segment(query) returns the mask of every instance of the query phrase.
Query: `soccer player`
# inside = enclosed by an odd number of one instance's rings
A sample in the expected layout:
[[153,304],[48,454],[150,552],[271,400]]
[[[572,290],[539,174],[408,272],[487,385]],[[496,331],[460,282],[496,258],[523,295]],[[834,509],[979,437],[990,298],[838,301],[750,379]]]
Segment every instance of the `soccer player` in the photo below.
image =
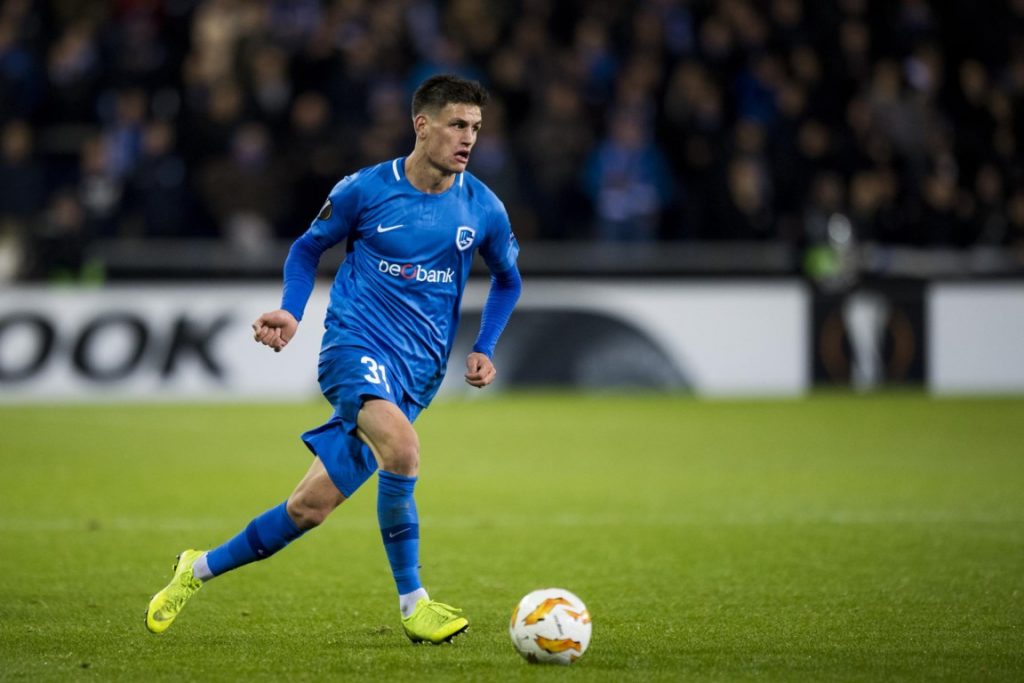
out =
[[317,263],[325,250],[345,240],[347,254],[331,288],[319,361],[319,384],[335,412],[327,423],[301,435],[314,457],[311,467],[286,501],[257,516],[237,535],[211,551],[185,550],[178,557],[171,582],[150,600],[145,624],[155,634],[166,630],[192,596],[211,578],[271,555],[316,526],[378,470],[377,514],[386,554],[396,583],[404,631],[413,642],[443,643],[469,627],[459,610],[430,598],[419,577],[419,521],[414,495],[419,463],[419,441],[412,424],[440,387],[456,332],[462,295],[476,249],[480,251],[492,275],[477,340],[466,360],[465,382],[482,389],[494,380],[493,350],[519,296],[522,284],[516,265],[518,246],[503,205],[485,185],[465,170],[482,123],[481,111],[489,96],[478,83],[442,74],[425,80],[413,95],[412,109],[415,144],[410,155],[363,169],[338,182],[308,230],[293,243],[285,263],[282,308],[261,315],[253,324],[256,341],[280,352],[294,336],[314,285]]

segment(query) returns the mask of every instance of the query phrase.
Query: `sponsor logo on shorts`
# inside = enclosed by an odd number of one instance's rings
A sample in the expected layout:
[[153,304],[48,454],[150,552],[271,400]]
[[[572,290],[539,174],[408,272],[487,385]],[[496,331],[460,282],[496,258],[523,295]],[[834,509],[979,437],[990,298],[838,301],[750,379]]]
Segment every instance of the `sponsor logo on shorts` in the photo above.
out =
[[454,282],[455,271],[451,268],[443,269],[429,269],[419,264],[405,264],[391,263],[381,258],[378,267],[379,272],[398,278],[417,282],[438,283],[448,284]]

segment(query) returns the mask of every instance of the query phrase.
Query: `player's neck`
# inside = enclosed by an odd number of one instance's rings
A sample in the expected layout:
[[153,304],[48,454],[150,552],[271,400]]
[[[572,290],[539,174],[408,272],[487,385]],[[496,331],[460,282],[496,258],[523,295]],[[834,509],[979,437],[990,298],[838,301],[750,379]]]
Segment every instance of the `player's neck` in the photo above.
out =
[[423,153],[414,150],[405,160],[404,167],[406,178],[414,187],[422,192],[432,194],[439,194],[448,190],[453,184],[455,174],[446,172],[431,164]]

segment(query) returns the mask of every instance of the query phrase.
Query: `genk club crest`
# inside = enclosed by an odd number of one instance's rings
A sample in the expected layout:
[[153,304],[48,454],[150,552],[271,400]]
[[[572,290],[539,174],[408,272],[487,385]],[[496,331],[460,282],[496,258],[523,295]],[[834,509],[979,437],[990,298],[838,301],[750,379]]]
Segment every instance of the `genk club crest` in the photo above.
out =
[[459,226],[456,232],[456,245],[460,251],[464,251],[471,246],[475,238],[475,229],[467,226]]

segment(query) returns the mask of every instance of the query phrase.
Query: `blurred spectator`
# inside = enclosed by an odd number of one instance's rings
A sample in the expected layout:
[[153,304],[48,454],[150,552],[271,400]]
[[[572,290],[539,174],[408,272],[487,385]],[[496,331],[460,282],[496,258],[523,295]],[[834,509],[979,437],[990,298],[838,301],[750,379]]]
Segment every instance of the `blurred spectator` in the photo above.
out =
[[722,157],[727,138],[730,133],[722,90],[701,65],[694,61],[682,61],[671,74],[664,102],[665,127],[663,133],[666,148],[675,151],[669,158],[676,176],[687,193],[682,199],[684,206],[667,232],[671,236],[705,239],[714,239],[717,235],[719,218],[716,213],[724,201],[725,173]]
[[612,50],[608,26],[592,16],[585,16],[576,26],[574,34],[574,55],[581,80],[577,87],[585,102],[590,105],[602,105],[608,100],[615,77],[619,67],[619,61]]
[[0,132],[0,282],[9,281],[21,274],[31,222],[44,205],[46,188],[44,166],[34,157],[32,131],[24,120],[12,120]]
[[46,181],[44,165],[33,154],[33,134],[29,125],[23,119],[9,121],[0,132],[0,222],[17,224],[23,226],[43,207],[46,195]]
[[94,26],[88,21],[80,20],[69,25],[49,50],[48,61],[49,99],[48,106],[53,115],[59,115],[62,120],[72,122],[89,122],[95,118],[95,95],[100,82],[102,65],[100,51],[96,39]]
[[407,79],[407,91],[410,95],[421,82],[432,75],[439,73],[452,73],[468,79],[477,80],[482,80],[484,74],[469,61],[465,47],[457,40],[442,37],[437,39],[431,49],[411,70]]
[[833,172],[821,171],[814,178],[811,189],[811,193],[804,211],[805,230],[808,241],[812,244],[826,244],[834,240],[832,233],[835,218],[840,215],[845,215],[846,207],[846,202],[843,179]]
[[927,160],[927,143],[928,112],[919,101],[912,99],[904,90],[901,73],[898,63],[893,60],[882,60],[876,64],[867,91],[867,99],[874,124],[896,151],[914,167],[919,167]]
[[230,153],[213,159],[201,169],[199,179],[202,196],[221,226],[224,237],[244,251],[257,252],[266,247],[286,218],[291,218],[290,207],[283,191],[286,187],[280,164],[275,156],[268,130],[262,123],[250,122],[242,125],[233,136]]
[[717,231],[723,238],[747,240],[764,239],[772,236],[774,227],[771,206],[771,186],[764,164],[755,159],[747,157],[737,157],[729,164],[727,174],[727,199],[717,223]]
[[79,199],[82,206],[89,234],[98,237],[113,237],[120,236],[120,210],[124,193],[124,185],[121,178],[114,172],[109,153],[110,147],[99,134],[83,143],[80,165]]
[[282,133],[286,125],[294,90],[287,72],[288,58],[287,53],[276,47],[268,45],[253,47],[252,53],[246,61],[249,67],[246,84],[252,104],[251,110],[276,133]]
[[896,192],[891,179],[893,174],[882,170],[868,169],[856,173],[850,181],[849,206],[853,232],[859,241],[874,241],[893,242],[898,240],[898,228],[899,222],[896,208],[894,203]]
[[267,24],[271,35],[276,43],[291,51],[301,49],[314,33],[323,20],[323,12],[320,0],[272,0],[266,4]]
[[868,81],[871,71],[871,33],[866,23],[855,16],[848,16],[840,22],[838,33],[838,58],[834,60],[832,69],[833,73],[832,82],[840,99],[847,99],[857,93],[863,83]]
[[20,26],[23,15],[18,15],[17,6],[26,3],[10,3],[15,6],[10,12],[6,6],[0,14],[0,119],[5,120],[11,117],[28,117],[35,113],[35,109],[44,92],[38,57],[19,40],[23,34]]
[[261,3],[251,3],[240,0],[206,0],[199,3],[193,18],[191,40],[194,60],[198,78],[207,83],[215,83],[231,80],[236,76],[236,52],[243,39],[257,33],[261,17]]
[[956,243],[960,228],[957,212],[957,188],[956,179],[948,169],[936,169],[925,177],[922,190],[923,200],[921,211],[917,218],[914,233],[914,243],[923,246],[939,244],[951,244]]
[[243,94],[241,88],[232,80],[214,83],[210,88],[198,84],[192,92],[187,124],[187,141],[184,146],[186,154],[193,161],[200,161],[209,156],[226,153],[235,130],[242,124],[244,119]]
[[990,85],[987,73],[983,65],[976,60],[965,60],[958,69],[959,86],[958,97],[953,106],[953,112],[962,125],[958,131],[958,156],[963,159],[979,154],[983,154],[990,148],[995,122],[989,109],[989,103],[991,98]]
[[135,218],[142,223],[130,232],[137,234],[157,237],[196,236],[195,227],[190,224],[190,198],[188,192],[188,171],[184,160],[176,151],[176,134],[173,127],[165,122],[158,121],[147,124],[143,132],[141,156],[129,190],[130,197],[127,203],[135,212]]
[[614,114],[609,124],[608,133],[588,159],[584,168],[585,187],[595,206],[596,220],[596,235],[599,239],[611,241],[649,241],[657,238],[661,213],[673,195],[671,175],[662,154],[649,137],[639,116],[632,112],[620,111]]
[[165,70],[170,66],[169,53],[177,47],[173,41],[167,40],[169,34],[160,35],[164,29],[161,3],[152,0],[132,1],[113,2],[112,21],[105,26],[108,41],[117,46],[118,50],[112,52],[109,65],[123,82],[139,85],[159,86],[163,80],[174,75]]
[[[589,214],[586,196],[580,190],[579,181],[580,169],[591,147],[593,139],[589,127],[584,122],[584,110],[580,95],[563,82],[553,82],[544,87],[541,106],[536,108],[536,113],[523,123],[524,134],[517,142],[520,156],[527,167],[534,170],[522,179],[531,204],[537,212],[537,220],[540,233],[547,239],[583,238],[587,235]],[[486,114],[484,130],[490,127],[490,110]]]
[[106,121],[104,127],[103,138],[110,172],[119,179],[123,179],[134,172],[142,152],[143,128],[146,116],[147,100],[144,91],[137,89],[128,89],[113,94],[107,93],[100,103],[106,111],[101,111],[101,115]]
[[[290,125],[285,152],[287,174],[292,183],[291,190],[296,210],[300,214],[293,217],[297,230],[306,228],[306,217],[310,219],[336,182],[351,169],[355,161],[346,157],[346,150],[340,140],[341,134],[332,123],[332,113],[329,101],[320,92],[308,91],[297,97],[291,110]],[[303,216],[303,211],[310,216]]]
[[67,280],[78,279],[82,273],[84,262],[84,251],[87,241],[85,212],[75,193],[68,187],[55,193],[32,236],[30,265],[27,276],[32,279]]
[[975,178],[975,189],[971,215],[972,223],[964,241],[969,244],[974,243],[997,246],[1008,243],[1010,238],[1004,191],[1004,180],[999,170],[994,164],[988,163],[979,170]]
[[770,126],[775,120],[778,113],[776,104],[777,100],[777,91],[781,86],[783,78],[781,65],[778,59],[768,54],[759,54],[752,59],[752,63],[742,71],[736,80],[735,87],[737,94],[737,115],[742,120],[751,119]]

